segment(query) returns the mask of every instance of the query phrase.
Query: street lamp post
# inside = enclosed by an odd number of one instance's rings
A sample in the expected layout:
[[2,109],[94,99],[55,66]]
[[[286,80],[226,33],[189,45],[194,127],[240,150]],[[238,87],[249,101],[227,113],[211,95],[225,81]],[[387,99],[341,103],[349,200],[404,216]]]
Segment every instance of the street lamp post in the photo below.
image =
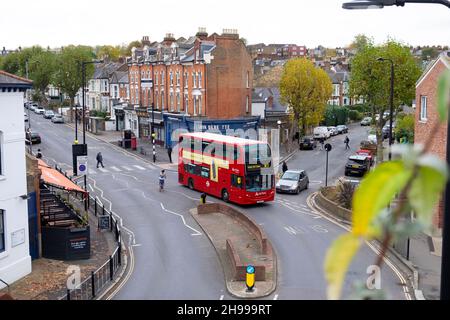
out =
[[156,157],[155,140],[154,123],[154,104],[152,101],[152,123],[151,132],[152,142],[152,146],[153,162],[156,162]]
[[[391,65],[390,74],[390,115],[389,136],[389,161],[391,160],[392,156],[391,147],[393,143],[392,135],[393,117],[393,107],[394,87],[394,63],[392,59],[386,58],[381,58],[381,57],[376,60],[382,62],[386,61],[389,61]],[[380,122],[382,116],[380,112]]]
[[446,6],[450,8],[450,0],[354,0],[356,1],[346,2],[341,6],[345,9],[380,9],[386,6],[403,6],[407,3],[420,3],[437,4],[441,4]]
[[[86,77],[86,65],[88,64],[92,64],[101,63],[104,61],[100,60],[94,60],[92,61],[83,61],[81,62],[82,72],[82,108],[83,116],[82,114],[83,132],[83,145],[85,148],[85,152],[87,156],[86,134],[86,118],[85,116],[86,112],[85,99]],[[77,129],[77,109],[75,113],[76,115],[75,127],[76,133],[76,141],[78,140]],[[87,178],[85,174],[84,177],[84,189],[87,190]]]

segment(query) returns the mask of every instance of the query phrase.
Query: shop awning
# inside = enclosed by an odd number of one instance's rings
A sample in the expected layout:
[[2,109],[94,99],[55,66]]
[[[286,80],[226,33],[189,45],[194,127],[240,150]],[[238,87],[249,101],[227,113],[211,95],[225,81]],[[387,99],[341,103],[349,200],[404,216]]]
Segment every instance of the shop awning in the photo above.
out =
[[42,173],[41,177],[44,182],[45,183],[64,190],[71,191],[86,193],[87,192],[71,181],[58,171],[49,166],[43,161],[40,159],[38,159],[38,166]]

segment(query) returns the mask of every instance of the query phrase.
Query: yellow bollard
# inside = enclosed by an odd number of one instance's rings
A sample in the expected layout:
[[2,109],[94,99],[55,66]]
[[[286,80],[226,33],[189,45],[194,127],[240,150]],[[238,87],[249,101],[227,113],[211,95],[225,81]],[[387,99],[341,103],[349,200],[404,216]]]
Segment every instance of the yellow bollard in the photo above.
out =
[[248,265],[246,269],[246,280],[247,292],[252,292],[254,288],[255,280],[255,270],[253,266],[252,265]]

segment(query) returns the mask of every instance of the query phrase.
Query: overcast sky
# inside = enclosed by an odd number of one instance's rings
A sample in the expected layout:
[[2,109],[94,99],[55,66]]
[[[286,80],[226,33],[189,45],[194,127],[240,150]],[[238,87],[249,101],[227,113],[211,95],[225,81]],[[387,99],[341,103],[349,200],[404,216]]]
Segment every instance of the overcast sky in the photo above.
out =
[[332,47],[349,45],[356,34],[363,33],[374,38],[375,42],[380,43],[390,37],[410,45],[450,45],[450,10],[442,5],[416,4],[408,4],[403,7],[389,7],[379,10],[345,10],[341,8],[343,0],[195,0],[191,1],[181,0],[133,0],[129,1],[101,0],[2,0],[0,7],[0,48],[14,49],[19,46],[26,47],[36,44],[53,47],[71,44],[100,45],[105,44],[120,44],[141,39],[143,35],[148,35],[151,41],[161,41],[166,33],[174,33],[176,38],[182,36],[186,38],[196,33],[199,27],[206,27],[208,33],[216,32],[221,33],[223,28],[237,29],[240,36],[246,38],[249,44],[260,43],[293,43],[310,47],[321,45]]

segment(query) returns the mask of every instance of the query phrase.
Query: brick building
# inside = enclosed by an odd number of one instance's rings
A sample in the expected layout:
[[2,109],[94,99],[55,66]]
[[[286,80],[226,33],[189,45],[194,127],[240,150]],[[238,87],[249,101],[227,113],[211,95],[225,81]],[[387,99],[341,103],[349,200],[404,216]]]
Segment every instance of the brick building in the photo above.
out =
[[[437,107],[437,86],[440,75],[447,70],[450,70],[450,52],[445,52],[440,54],[438,58],[433,61],[429,64],[416,84],[416,102],[415,125],[415,143],[422,144],[428,140],[433,127],[438,120]],[[438,133],[433,138],[431,144],[430,151],[445,160],[446,156],[447,126],[442,124]],[[444,210],[442,198],[433,218],[433,225],[441,230],[443,222],[443,214]]]
[[128,60],[129,72],[130,103],[144,108],[150,108],[153,103],[154,111],[184,114],[189,116],[222,119],[238,118],[251,115],[251,98],[253,73],[251,57],[236,31],[225,29],[221,35],[214,33],[208,36],[205,30],[199,30],[195,37],[175,39],[172,34],[167,34],[162,43],[151,43],[141,48],[133,48],[132,57]]
[[288,59],[300,57],[306,57],[307,53],[307,50],[305,46],[300,46],[293,44],[287,44],[282,47],[278,48],[277,49],[277,53],[279,57],[287,58]]

